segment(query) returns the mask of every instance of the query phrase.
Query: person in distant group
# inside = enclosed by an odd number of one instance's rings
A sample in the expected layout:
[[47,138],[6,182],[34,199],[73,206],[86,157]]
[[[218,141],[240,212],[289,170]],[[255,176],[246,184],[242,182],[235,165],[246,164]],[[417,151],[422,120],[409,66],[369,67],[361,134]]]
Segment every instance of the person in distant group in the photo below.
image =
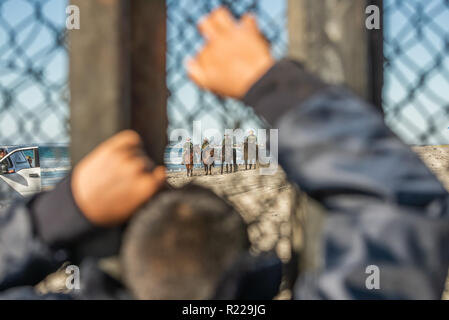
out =
[[184,159],[187,153],[190,155],[193,155],[193,144],[190,137],[189,136],[186,140],[186,141],[183,146],[183,154],[182,159],[183,157],[183,162],[184,164]]
[[226,173],[229,173],[229,164],[230,166],[230,171],[232,174],[233,168],[233,159],[234,161],[233,152],[233,139],[227,134],[225,134],[223,139],[222,142],[222,153],[221,170],[221,174],[223,174],[223,169],[226,162]]
[[187,176],[193,176],[194,158],[194,148],[193,143],[192,143],[190,138],[187,138],[186,141],[183,146],[182,164],[186,165]]
[[215,152],[214,148],[210,146],[210,142],[206,137],[203,141],[201,148],[201,161],[203,164],[205,171],[206,175],[211,175],[212,173],[212,169],[215,165],[215,159],[214,161]]
[[245,169],[246,171],[248,168],[248,163],[250,171],[254,162],[254,169],[256,169],[257,159],[257,138],[253,130],[250,130],[249,133],[244,142],[244,151]]
[[202,145],[201,146],[201,161],[203,161],[204,155],[204,151],[208,149],[210,144],[208,138],[204,138],[203,141]]

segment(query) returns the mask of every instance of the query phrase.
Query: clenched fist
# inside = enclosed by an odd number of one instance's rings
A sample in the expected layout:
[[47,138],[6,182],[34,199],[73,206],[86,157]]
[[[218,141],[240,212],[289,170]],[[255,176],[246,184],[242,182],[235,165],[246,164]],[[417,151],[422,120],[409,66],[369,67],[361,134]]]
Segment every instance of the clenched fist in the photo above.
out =
[[239,22],[235,21],[228,10],[221,7],[214,11],[200,22],[198,26],[200,33],[207,39],[204,47],[195,58],[190,60],[187,64],[188,73],[190,77],[198,86],[222,96],[237,98],[243,97],[256,81],[273,66],[274,60],[271,55],[269,45],[259,30],[254,16],[247,14],[243,16]]
[[127,130],[116,135],[101,144],[81,161],[73,170],[71,187],[75,201],[88,220],[97,226],[111,226],[120,224],[128,220],[135,210],[155,194],[165,181],[165,168],[161,166],[155,168],[151,160],[146,156],[141,148],[141,139],[135,131]]

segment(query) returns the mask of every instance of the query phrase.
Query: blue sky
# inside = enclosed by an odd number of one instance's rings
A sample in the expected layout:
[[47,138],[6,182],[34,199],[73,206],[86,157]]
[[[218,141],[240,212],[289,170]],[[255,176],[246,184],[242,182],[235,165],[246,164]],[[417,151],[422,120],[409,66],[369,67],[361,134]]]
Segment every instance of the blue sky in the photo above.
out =
[[[69,141],[64,129],[68,115],[66,82],[68,69],[68,58],[64,51],[51,46],[55,36],[52,28],[63,28],[66,16],[65,11],[67,0],[30,1],[20,0],[0,1],[0,140],[7,140],[11,143],[65,143]],[[409,0],[405,1],[385,0],[385,4],[388,9],[385,16],[386,56],[392,56],[391,38],[409,49],[392,62],[391,72],[386,72],[385,79],[384,98],[388,123],[408,143],[417,143],[416,134],[426,129],[427,123],[416,109],[422,107],[429,112],[426,116],[435,118],[436,130],[440,135],[430,143],[439,144],[449,143],[449,116],[442,112],[442,106],[449,105],[449,56],[442,57],[442,65],[426,78],[426,89],[419,92],[412,100],[405,103],[399,117],[391,117],[390,108],[401,102],[408,93],[406,89],[420,81],[415,70],[425,70],[434,62],[435,54],[440,51],[448,40],[449,28],[449,8],[441,5],[445,0]],[[168,37],[167,82],[172,95],[168,103],[171,123],[176,126],[187,114],[206,104],[208,112],[199,113],[193,112],[193,120],[202,120],[203,129],[214,127],[223,129],[222,122],[230,113],[242,119],[254,118],[252,111],[231,100],[221,102],[211,95],[200,91],[187,80],[182,65],[186,58],[194,54],[201,44],[193,26],[179,23],[184,14],[197,18],[204,10],[199,8],[201,0],[179,0],[178,6],[169,10]],[[264,32],[270,32],[270,27],[266,25],[267,18],[281,26],[285,23],[284,16],[287,8],[285,0],[258,0],[264,13],[259,22]],[[274,46],[273,52],[278,59],[286,53],[287,35],[285,30]],[[37,23],[32,17],[33,9],[31,4],[36,2],[45,2],[42,13],[48,24]],[[413,17],[419,10],[432,17],[432,23],[420,25]],[[30,65],[42,72],[42,83],[34,81],[25,68]],[[13,46],[8,33],[9,28],[20,30]],[[258,126],[256,121],[242,120],[243,129]],[[421,31],[425,42],[416,42],[417,31]],[[219,106],[223,102],[228,111],[224,113]],[[8,100],[7,90],[17,99]],[[21,139],[16,139],[17,135],[11,133],[21,132]],[[213,7],[218,1],[209,1]],[[24,49],[25,56],[17,47]],[[416,8],[419,4],[423,5],[422,9]]]

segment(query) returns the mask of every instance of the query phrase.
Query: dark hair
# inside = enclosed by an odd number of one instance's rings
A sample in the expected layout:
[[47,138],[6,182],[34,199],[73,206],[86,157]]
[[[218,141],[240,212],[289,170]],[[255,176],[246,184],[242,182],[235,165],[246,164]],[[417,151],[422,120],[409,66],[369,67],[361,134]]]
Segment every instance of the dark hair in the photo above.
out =
[[249,248],[246,225],[240,215],[227,203],[211,191],[201,187],[192,185],[180,189],[163,192],[150,201],[132,220],[125,233],[121,251],[121,261],[125,284],[135,297],[141,299],[209,299],[213,297],[222,277],[226,272]]

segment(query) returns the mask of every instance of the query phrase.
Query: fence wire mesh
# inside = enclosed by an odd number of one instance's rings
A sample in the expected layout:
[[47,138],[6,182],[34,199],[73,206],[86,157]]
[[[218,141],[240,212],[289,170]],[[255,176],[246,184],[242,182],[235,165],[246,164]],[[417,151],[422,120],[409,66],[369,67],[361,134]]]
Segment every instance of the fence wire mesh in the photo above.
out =
[[449,132],[448,127],[449,103],[449,1],[445,0],[408,1],[394,0],[384,0],[385,71],[384,106],[387,123],[406,141],[412,144],[448,144]]
[[247,12],[253,12],[259,19],[259,24],[268,40],[273,44],[273,52],[275,56],[280,57],[285,53],[287,43],[285,11],[286,1],[258,1],[254,0],[232,1],[218,0],[206,1],[184,0],[167,0],[167,31],[168,35],[167,44],[168,49],[167,60],[167,84],[171,94],[168,103],[168,111],[170,128],[181,128],[192,129],[194,120],[201,120],[205,123],[209,122],[219,129],[232,128],[240,128],[244,125],[260,126],[261,124],[252,110],[231,99],[221,99],[211,94],[198,90],[186,75],[184,65],[186,58],[194,55],[203,42],[196,26],[200,18],[220,5],[228,7],[236,18]]
[[[65,23],[65,12],[66,0],[0,0],[0,136],[2,144],[17,144],[35,142],[68,142],[68,128],[67,49]],[[415,144],[447,143],[449,136],[448,128],[449,106],[447,95],[449,87],[449,0],[414,1],[384,0],[385,74],[384,105],[387,123],[407,142]],[[204,1],[182,0],[167,0],[168,16],[168,31],[167,82],[171,95],[168,102],[170,128],[192,128],[193,120],[200,119],[222,129],[249,126],[256,127],[262,125],[251,109],[231,100],[222,100],[213,95],[200,91],[188,80],[184,70],[185,58],[194,54],[202,42],[195,25],[199,18],[219,5],[228,6],[237,18],[247,10],[256,13],[262,30],[273,45],[273,51],[276,57],[283,57],[287,45],[286,18],[286,1],[257,1],[253,0],[235,1],[220,0]]]
[[67,52],[65,26],[65,7],[68,1],[62,0],[0,0],[0,144],[60,143],[67,142],[68,104],[67,75]]

